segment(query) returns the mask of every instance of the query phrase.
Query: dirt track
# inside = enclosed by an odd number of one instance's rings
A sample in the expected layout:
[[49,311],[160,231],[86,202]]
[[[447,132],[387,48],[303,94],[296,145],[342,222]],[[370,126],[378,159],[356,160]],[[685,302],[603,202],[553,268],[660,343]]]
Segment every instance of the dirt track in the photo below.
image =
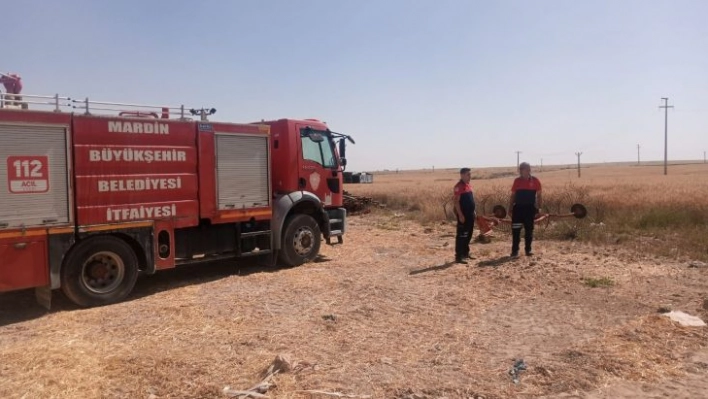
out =
[[[32,292],[0,294],[0,396],[4,398],[197,398],[223,398],[222,388],[247,389],[259,381],[259,373],[279,354],[289,354],[300,366],[275,378],[276,386],[267,395],[278,398],[325,397],[301,392],[312,389],[384,398],[401,397],[567,398],[654,397],[694,398],[708,390],[708,328],[680,328],[657,314],[658,307],[666,305],[708,319],[702,303],[708,296],[708,270],[607,248],[545,241],[537,243],[537,257],[509,261],[507,236],[472,248],[478,259],[468,266],[451,264],[453,242],[451,226],[427,229],[392,215],[353,217],[344,246],[324,248],[322,260],[296,269],[270,271],[254,266],[240,269],[226,263],[172,271],[141,278],[131,301],[99,309],[77,310],[60,298],[50,315],[35,306]],[[522,357],[529,367],[515,386],[507,373],[516,357]],[[614,286],[591,288],[582,279],[609,277]]]

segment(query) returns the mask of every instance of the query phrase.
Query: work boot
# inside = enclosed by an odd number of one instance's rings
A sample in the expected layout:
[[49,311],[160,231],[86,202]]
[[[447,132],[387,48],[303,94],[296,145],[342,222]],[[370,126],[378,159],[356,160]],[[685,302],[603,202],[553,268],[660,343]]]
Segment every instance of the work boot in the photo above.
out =
[[511,258],[518,258],[519,256],[518,251],[512,251],[511,256]]
[[529,250],[525,252],[525,254],[528,258],[529,257],[534,255],[532,251],[530,250]]
[[468,264],[468,263],[464,258],[460,257],[456,257],[455,262],[455,263],[462,264]]

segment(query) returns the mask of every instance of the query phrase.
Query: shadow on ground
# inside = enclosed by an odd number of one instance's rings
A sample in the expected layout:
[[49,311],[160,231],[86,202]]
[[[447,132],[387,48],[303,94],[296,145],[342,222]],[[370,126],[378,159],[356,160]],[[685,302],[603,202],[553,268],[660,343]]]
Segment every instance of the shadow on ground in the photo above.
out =
[[[153,275],[141,274],[131,294],[122,302],[128,302],[147,297],[165,291],[215,281],[235,275],[244,276],[259,273],[270,273],[277,272],[287,268],[279,266],[270,266],[259,264],[258,260],[249,259],[237,261],[219,261],[180,267],[173,269],[159,271]],[[39,318],[50,313],[79,310],[80,308],[63,295],[62,290],[54,290],[52,294],[52,303],[50,312],[37,303],[34,289],[24,290],[0,293],[0,327]],[[320,256],[312,262],[317,263],[328,262],[332,259]]]
[[443,270],[451,267],[455,265],[457,263],[453,262],[448,262],[446,263],[441,265],[429,267],[421,269],[414,270],[409,273],[409,275],[415,275],[428,272]]
[[498,258],[479,262],[478,265],[480,267],[495,267],[503,265],[511,262],[516,259],[509,256],[505,256]]

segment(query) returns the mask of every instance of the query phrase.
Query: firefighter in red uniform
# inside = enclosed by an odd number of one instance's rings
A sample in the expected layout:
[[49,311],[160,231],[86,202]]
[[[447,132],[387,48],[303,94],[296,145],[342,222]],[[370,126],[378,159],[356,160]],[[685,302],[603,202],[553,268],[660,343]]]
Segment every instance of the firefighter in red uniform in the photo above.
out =
[[520,176],[514,180],[511,191],[510,209],[512,210],[512,246],[511,257],[518,257],[520,242],[521,228],[525,229],[525,255],[532,256],[532,247],[534,223],[535,216],[542,206],[542,191],[541,182],[535,177],[531,175],[531,168],[528,163],[524,162],[519,165]]
[[6,91],[5,100],[8,105],[17,105],[21,104],[22,98],[20,95],[22,88],[22,84],[21,77],[16,74],[0,74],[0,81],[4,86]]
[[455,252],[455,262],[465,264],[467,259],[473,259],[470,255],[470,250],[469,245],[471,240],[475,217],[475,204],[472,189],[469,183],[471,179],[471,170],[463,167],[460,171],[460,180],[454,187],[455,213],[457,217],[457,230]]

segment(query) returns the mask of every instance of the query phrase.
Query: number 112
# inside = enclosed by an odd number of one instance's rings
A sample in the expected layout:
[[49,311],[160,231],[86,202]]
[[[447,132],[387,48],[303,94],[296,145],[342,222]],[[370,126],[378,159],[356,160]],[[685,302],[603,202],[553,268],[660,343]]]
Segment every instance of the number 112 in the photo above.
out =
[[41,173],[42,162],[38,160],[27,161],[29,160],[21,161],[18,160],[12,163],[15,168],[17,178],[39,178],[43,177]]

